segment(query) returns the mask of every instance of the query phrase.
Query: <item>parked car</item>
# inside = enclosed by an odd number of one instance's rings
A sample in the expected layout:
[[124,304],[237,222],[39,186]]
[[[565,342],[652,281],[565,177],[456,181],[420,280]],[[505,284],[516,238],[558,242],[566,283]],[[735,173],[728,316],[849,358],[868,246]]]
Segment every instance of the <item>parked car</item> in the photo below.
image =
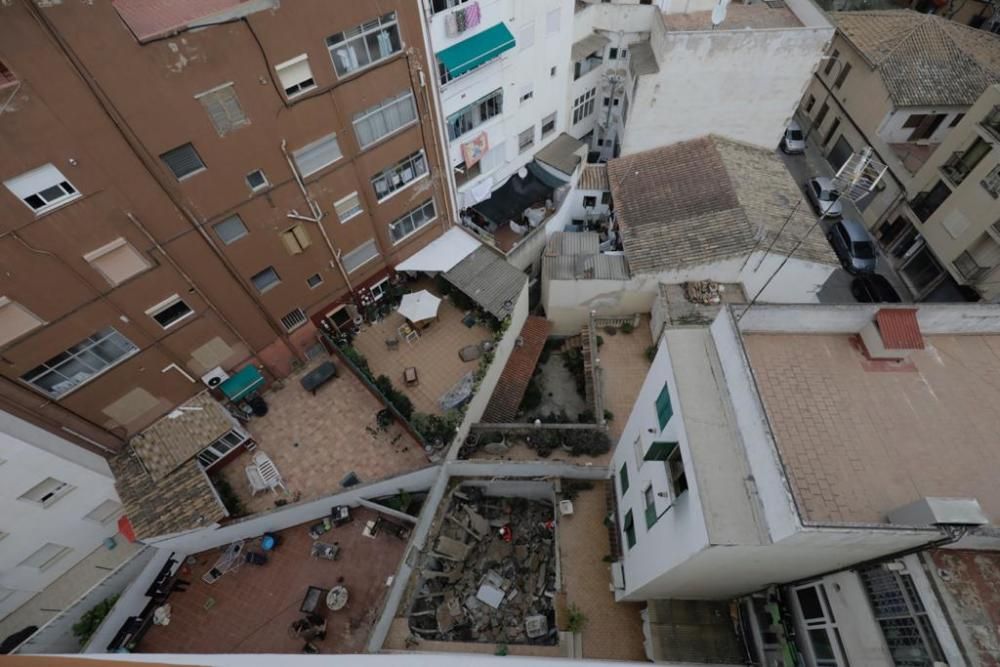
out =
[[816,177],[809,180],[806,185],[806,191],[807,197],[816,212],[829,218],[838,218],[842,216],[842,208],[840,200],[840,194],[836,189],[831,178],[823,177]]
[[869,275],[859,275],[852,280],[851,287],[851,293],[858,302],[863,303],[901,303],[901,298],[890,282],[882,275],[874,273]]
[[827,235],[829,241],[844,268],[852,274],[869,274],[874,273],[877,262],[877,255],[875,247],[864,226],[855,220],[845,219],[834,223]]
[[788,125],[783,135],[780,145],[781,150],[787,154],[802,154],[805,150],[805,136],[799,124],[793,120]]

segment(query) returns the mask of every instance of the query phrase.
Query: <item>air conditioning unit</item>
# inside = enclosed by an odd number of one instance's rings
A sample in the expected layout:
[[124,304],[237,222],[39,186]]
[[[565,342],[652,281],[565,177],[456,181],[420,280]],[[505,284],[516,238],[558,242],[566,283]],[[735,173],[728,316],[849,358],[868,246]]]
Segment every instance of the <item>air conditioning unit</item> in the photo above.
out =
[[217,387],[223,382],[229,378],[229,374],[220,367],[216,367],[201,377],[201,381],[207,386],[211,388]]

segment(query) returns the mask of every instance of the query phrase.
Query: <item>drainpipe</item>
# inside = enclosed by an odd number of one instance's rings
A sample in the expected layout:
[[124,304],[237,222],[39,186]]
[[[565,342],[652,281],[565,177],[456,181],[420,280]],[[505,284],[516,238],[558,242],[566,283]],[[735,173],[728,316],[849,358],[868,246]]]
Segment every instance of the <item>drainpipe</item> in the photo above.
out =
[[303,197],[309,207],[312,217],[302,216],[294,210],[286,215],[290,218],[315,223],[319,229],[324,240],[333,258],[333,264],[340,272],[353,297],[354,289],[347,272],[341,263],[341,252],[337,251],[332,243],[322,222],[324,214],[317,202],[311,197],[293,160],[287,150],[287,141],[283,139],[281,145],[281,150],[286,160]]

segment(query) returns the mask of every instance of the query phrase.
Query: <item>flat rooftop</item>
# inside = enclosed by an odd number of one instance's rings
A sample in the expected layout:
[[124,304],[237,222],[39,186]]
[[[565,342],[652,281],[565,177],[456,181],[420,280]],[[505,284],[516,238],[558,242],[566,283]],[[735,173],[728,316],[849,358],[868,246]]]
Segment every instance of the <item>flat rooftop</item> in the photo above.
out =
[[992,523],[1000,522],[1000,486],[996,482],[996,471],[1000,465],[1000,449],[996,446],[1000,417],[1000,335],[924,335],[925,350],[915,351],[906,363],[869,362],[859,350],[856,335],[744,334],[744,343],[791,486],[804,520],[821,523],[884,523],[887,513],[923,497],[975,497]]
[[[792,28],[804,27],[801,22],[792,11],[780,0],[772,0],[768,2],[756,2],[752,5],[730,4],[726,10],[726,18],[715,30],[769,29]],[[700,31],[712,29],[712,10],[683,13],[663,13],[664,26],[669,31]]]

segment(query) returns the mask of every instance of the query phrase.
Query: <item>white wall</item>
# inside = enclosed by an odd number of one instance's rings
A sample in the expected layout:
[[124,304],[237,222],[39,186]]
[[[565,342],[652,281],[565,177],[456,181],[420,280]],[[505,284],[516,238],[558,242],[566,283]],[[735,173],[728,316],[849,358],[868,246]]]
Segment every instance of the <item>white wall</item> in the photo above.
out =
[[553,324],[552,336],[575,335],[586,325],[591,311],[596,311],[596,317],[617,317],[649,312],[656,292],[657,282],[654,277],[644,276],[625,281],[609,280],[551,280],[543,284],[543,306],[547,317]]
[[957,108],[908,107],[903,110],[896,110],[887,114],[877,131],[878,136],[887,143],[907,143],[915,127],[905,128],[903,126],[912,114],[947,114],[947,116],[941,123],[932,135],[919,143],[938,144],[950,130],[949,126],[956,116],[966,111],[967,107]]
[[[745,332],[815,333],[857,333],[874,318],[877,311],[887,306],[874,304],[825,305],[757,304],[740,318],[739,329]],[[1000,334],[1000,306],[992,304],[946,303],[919,303],[894,306],[904,308],[917,308],[917,318],[923,334]],[[741,313],[743,309],[739,306],[732,306],[736,313]]]
[[[0,506],[4,508],[0,522],[0,532],[8,534],[0,540],[0,593],[14,592],[0,602],[0,618],[6,616],[40,592],[100,546],[106,538],[117,534],[117,514],[107,523],[102,524],[86,519],[86,515],[106,500],[118,501],[111,472],[104,459],[8,413],[0,412]],[[46,507],[18,498],[49,476],[74,486],[70,492]],[[73,550],[43,571],[19,564],[48,542],[68,547]]]

